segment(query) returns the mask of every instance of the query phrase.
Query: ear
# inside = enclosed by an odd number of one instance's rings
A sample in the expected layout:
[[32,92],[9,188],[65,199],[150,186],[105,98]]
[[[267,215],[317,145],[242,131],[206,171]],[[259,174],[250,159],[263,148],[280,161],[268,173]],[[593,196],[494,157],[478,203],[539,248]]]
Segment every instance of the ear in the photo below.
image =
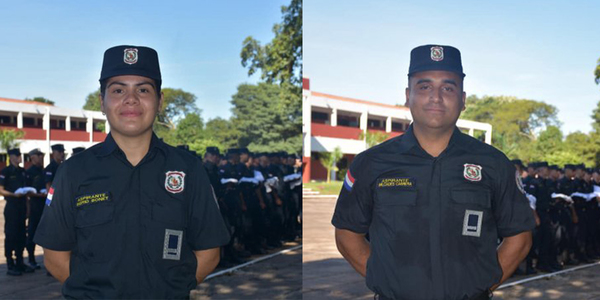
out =
[[463,91],[462,94],[462,107],[461,111],[464,111],[466,108],[466,92]]
[[410,89],[408,86],[405,90],[405,100],[406,98],[405,105],[407,107],[409,107],[410,103],[409,102]]
[[159,101],[157,109],[157,116],[158,114],[162,109],[164,101],[164,94],[161,90],[160,98],[159,96]]
[[101,92],[98,96],[101,106],[101,112],[105,114],[106,114],[104,102]]

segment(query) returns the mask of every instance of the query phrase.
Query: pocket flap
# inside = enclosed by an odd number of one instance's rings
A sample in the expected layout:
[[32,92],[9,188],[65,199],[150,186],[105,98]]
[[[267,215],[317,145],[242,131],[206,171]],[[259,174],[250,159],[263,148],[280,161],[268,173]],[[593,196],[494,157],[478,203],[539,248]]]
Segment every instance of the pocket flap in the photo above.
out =
[[87,227],[94,226],[106,223],[112,220],[114,216],[114,206],[112,203],[107,205],[91,205],[77,210],[75,225],[75,227],[79,228],[83,228]]
[[381,205],[396,206],[396,205],[403,206],[416,206],[417,200],[417,190],[396,189],[392,189],[384,188],[376,191],[377,196],[377,200]]
[[467,190],[462,189],[458,190],[451,190],[451,198],[455,203],[464,204],[472,204],[481,206],[487,208],[491,208],[491,196],[489,191],[485,190]]

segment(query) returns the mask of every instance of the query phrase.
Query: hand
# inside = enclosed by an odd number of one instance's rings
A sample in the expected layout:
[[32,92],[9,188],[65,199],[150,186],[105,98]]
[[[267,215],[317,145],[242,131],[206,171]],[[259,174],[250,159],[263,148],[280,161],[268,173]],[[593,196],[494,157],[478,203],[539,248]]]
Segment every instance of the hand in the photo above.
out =
[[262,210],[263,208],[263,210],[266,209],[266,203],[265,205],[264,201],[260,201],[259,204]]
[[278,198],[276,198],[275,202],[277,206],[282,206],[282,201]]

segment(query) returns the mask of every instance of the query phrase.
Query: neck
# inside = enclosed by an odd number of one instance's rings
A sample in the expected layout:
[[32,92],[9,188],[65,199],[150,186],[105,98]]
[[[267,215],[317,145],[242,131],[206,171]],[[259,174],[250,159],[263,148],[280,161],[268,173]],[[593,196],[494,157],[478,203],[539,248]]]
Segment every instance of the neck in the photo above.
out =
[[454,126],[446,129],[432,130],[418,126],[417,124],[413,124],[413,131],[416,138],[422,148],[429,154],[434,157],[438,157],[447,147],[449,143],[451,137],[454,131]]
[[128,161],[135,167],[143,158],[147,153],[149,149],[152,136],[152,130],[148,130],[148,131],[142,134],[135,137],[124,136],[120,134],[115,132],[111,133],[116,143],[119,147],[125,154]]

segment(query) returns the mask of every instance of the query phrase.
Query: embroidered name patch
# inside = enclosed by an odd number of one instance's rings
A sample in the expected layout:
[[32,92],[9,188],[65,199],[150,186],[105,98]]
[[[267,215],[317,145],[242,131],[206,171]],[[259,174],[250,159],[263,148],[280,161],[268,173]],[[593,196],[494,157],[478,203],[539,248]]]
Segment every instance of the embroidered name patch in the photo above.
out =
[[103,192],[105,193],[99,193],[87,195],[84,195],[76,198],[76,207],[80,207],[82,206],[91,204],[96,203],[108,201],[110,200],[110,196],[108,192]]
[[166,171],[165,188],[166,190],[172,193],[179,193],[183,191],[184,189],[184,181],[185,173],[181,171],[168,171],[167,173]]
[[480,237],[482,220],[483,218],[483,211],[467,210],[466,209],[464,218],[463,225],[462,235],[469,236]]
[[411,188],[415,186],[415,182],[414,178],[408,177],[398,177],[396,178],[384,178],[378,179],[377,183],[377,187],[380,188],[401,187],[407,188]]
[[182,241],[183,231],[167,229],[165,231],[165,235],[163,251],[163,259],[176,260],[180,260],[180,257]]

